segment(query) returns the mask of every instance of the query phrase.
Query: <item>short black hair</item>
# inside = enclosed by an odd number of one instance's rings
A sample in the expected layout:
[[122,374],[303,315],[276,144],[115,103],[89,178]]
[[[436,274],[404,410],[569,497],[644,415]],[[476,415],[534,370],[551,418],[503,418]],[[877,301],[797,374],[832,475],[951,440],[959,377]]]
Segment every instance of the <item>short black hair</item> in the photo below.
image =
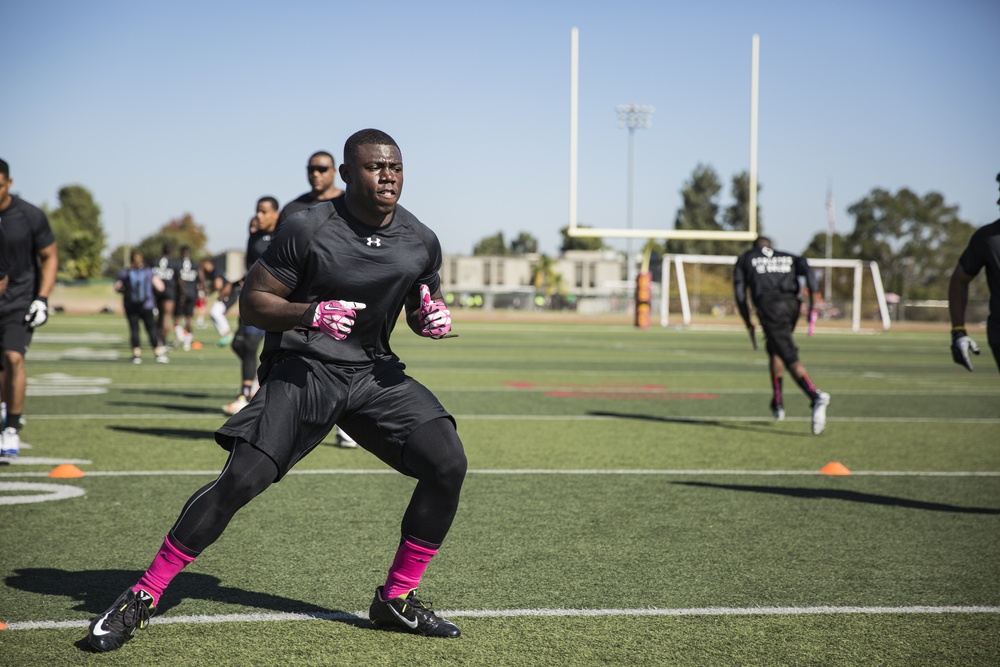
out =
[[317,151],[310,156],[307,162],[311,162],[313,158],[324,156],[330,158],[331,162],[336,166],[336,161],[332,154],[326,151]]
[[758,236],[754,243],[754,248],[772,247],[772,242],[770,238],[762,235]]
[[[5,178],[9,179],[9,167],[8,163],[4,160],[0,158],[0,172]],[[1000,175],[997,176],[1000,178]]]
[[170,255],[172,251],[172,245],[168,242],[164,242],[161,249],[163,255]]
[[358,131],[351,135],[345,143],[344,152],[345,162],[349,156],[353,156],[359,147],[365,145],[387,145],[396,147],[398,149],[398,145],[392,137],[383,131],[369,128]]
[[259,204],[265,202],[270,203],[275,211],[278,211],[280,208],[278,200],[272,196],[264,196],[259,198],[257,203]]

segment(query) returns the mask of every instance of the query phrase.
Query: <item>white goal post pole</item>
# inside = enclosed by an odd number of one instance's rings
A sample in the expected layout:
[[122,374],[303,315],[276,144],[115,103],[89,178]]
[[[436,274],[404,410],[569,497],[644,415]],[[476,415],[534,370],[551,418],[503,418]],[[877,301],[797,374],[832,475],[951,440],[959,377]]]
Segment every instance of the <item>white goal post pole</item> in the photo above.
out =
[[669,309],[670,275],[670,262],[665,259],[661,263],[661,306],[660,319],[661,327],[668,327]]
[[579,31],[575,26],[571,31],[571,82],[570,91],[570,172],[569,195],[569,232],[572,237],[577,227],[578,207],[578,102],[579,94],[578,87],[579,71],[578,64],[579,42]]
[[683,256],[676,256],[674,261],[682,312],[682,321],[685,327],[691,324],[691,315],[683,263]]
[[752,39],[751,105],[750,150],[748,215],[748,233],[756,237],[757,233],[757,190],[758,112],[759,47],[759,36],[755,34]]
[[890,321],[883,283],[881,278],[879,266],[876,261],[871,261],[869,265],[873,280],[873,283],[878,303],[884,331],[890,330]]

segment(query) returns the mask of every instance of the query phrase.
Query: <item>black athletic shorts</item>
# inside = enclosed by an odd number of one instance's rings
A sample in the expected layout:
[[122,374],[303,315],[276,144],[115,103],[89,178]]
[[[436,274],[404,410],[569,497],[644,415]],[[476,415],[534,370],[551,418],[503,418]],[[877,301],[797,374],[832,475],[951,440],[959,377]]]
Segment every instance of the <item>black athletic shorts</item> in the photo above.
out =
[[766,348],[769,354],[778,356],[787,367],[798,360],[798,349],[793,340],[792,335],[800,314],[801,303],[797,297],[789,295],[755,303],[757,314],[766,338]]
[[16,352],[24,356],[31,342],[34,330],[25,323],[26,310],[13,310],[0,316],[0,350]]
[[397,361],[387,361],[360,368],[339,367],[303,356],[281,352],[262,363],[258,372],[261,386],[248,405],[227,421],[216,433],[217,444],[230,451],[237,439],[245,440],[271,457],[279,468],[278,481],[302,458],[320,443],[338,423],[365,448],[394,469],[408,476],[414,475],[402,465],[402,449],[411,434],[424,423],[443,417],[454,420],[431,392],[418,382],[404,373],[404,365]]

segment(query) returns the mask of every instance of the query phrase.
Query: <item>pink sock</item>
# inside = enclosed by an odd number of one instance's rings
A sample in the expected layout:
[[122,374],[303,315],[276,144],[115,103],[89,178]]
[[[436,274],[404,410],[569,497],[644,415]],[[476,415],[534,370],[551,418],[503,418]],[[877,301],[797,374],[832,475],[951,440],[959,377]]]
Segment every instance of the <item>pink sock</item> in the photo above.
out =
[[773,377],[773,398],[776,405],[782,405],[783,401],[782,382],[782,377]]
[[155,606],[163,592],[175,576],[181,572],[188,564],[195,560],[193,556],[188,556],[175,547],[167,536],[157,554],[147,570],[133,588],[133,591],[144,590],[153,596]]
[[393,562],[389,570],[386,582],[383,588],[382,598],[386,600],[407,595],[412,590],[418,587],[422,576],[430,561],[437,552],[438,548],[417,544],[404,537],[397,551]]

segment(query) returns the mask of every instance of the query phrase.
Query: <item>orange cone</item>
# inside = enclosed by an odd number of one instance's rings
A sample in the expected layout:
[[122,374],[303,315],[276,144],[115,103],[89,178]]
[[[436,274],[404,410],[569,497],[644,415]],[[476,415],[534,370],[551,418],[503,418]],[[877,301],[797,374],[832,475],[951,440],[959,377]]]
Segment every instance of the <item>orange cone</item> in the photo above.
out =
[[831,462],[823,466],[819,471],[820,474],[831,475],[850,475],[851,471],[839,462]]
[[61,464],[54,469],[49,473],[49,477],[56,478],[78,478],[83,477],[85,473],[76,466],[71,464]]

